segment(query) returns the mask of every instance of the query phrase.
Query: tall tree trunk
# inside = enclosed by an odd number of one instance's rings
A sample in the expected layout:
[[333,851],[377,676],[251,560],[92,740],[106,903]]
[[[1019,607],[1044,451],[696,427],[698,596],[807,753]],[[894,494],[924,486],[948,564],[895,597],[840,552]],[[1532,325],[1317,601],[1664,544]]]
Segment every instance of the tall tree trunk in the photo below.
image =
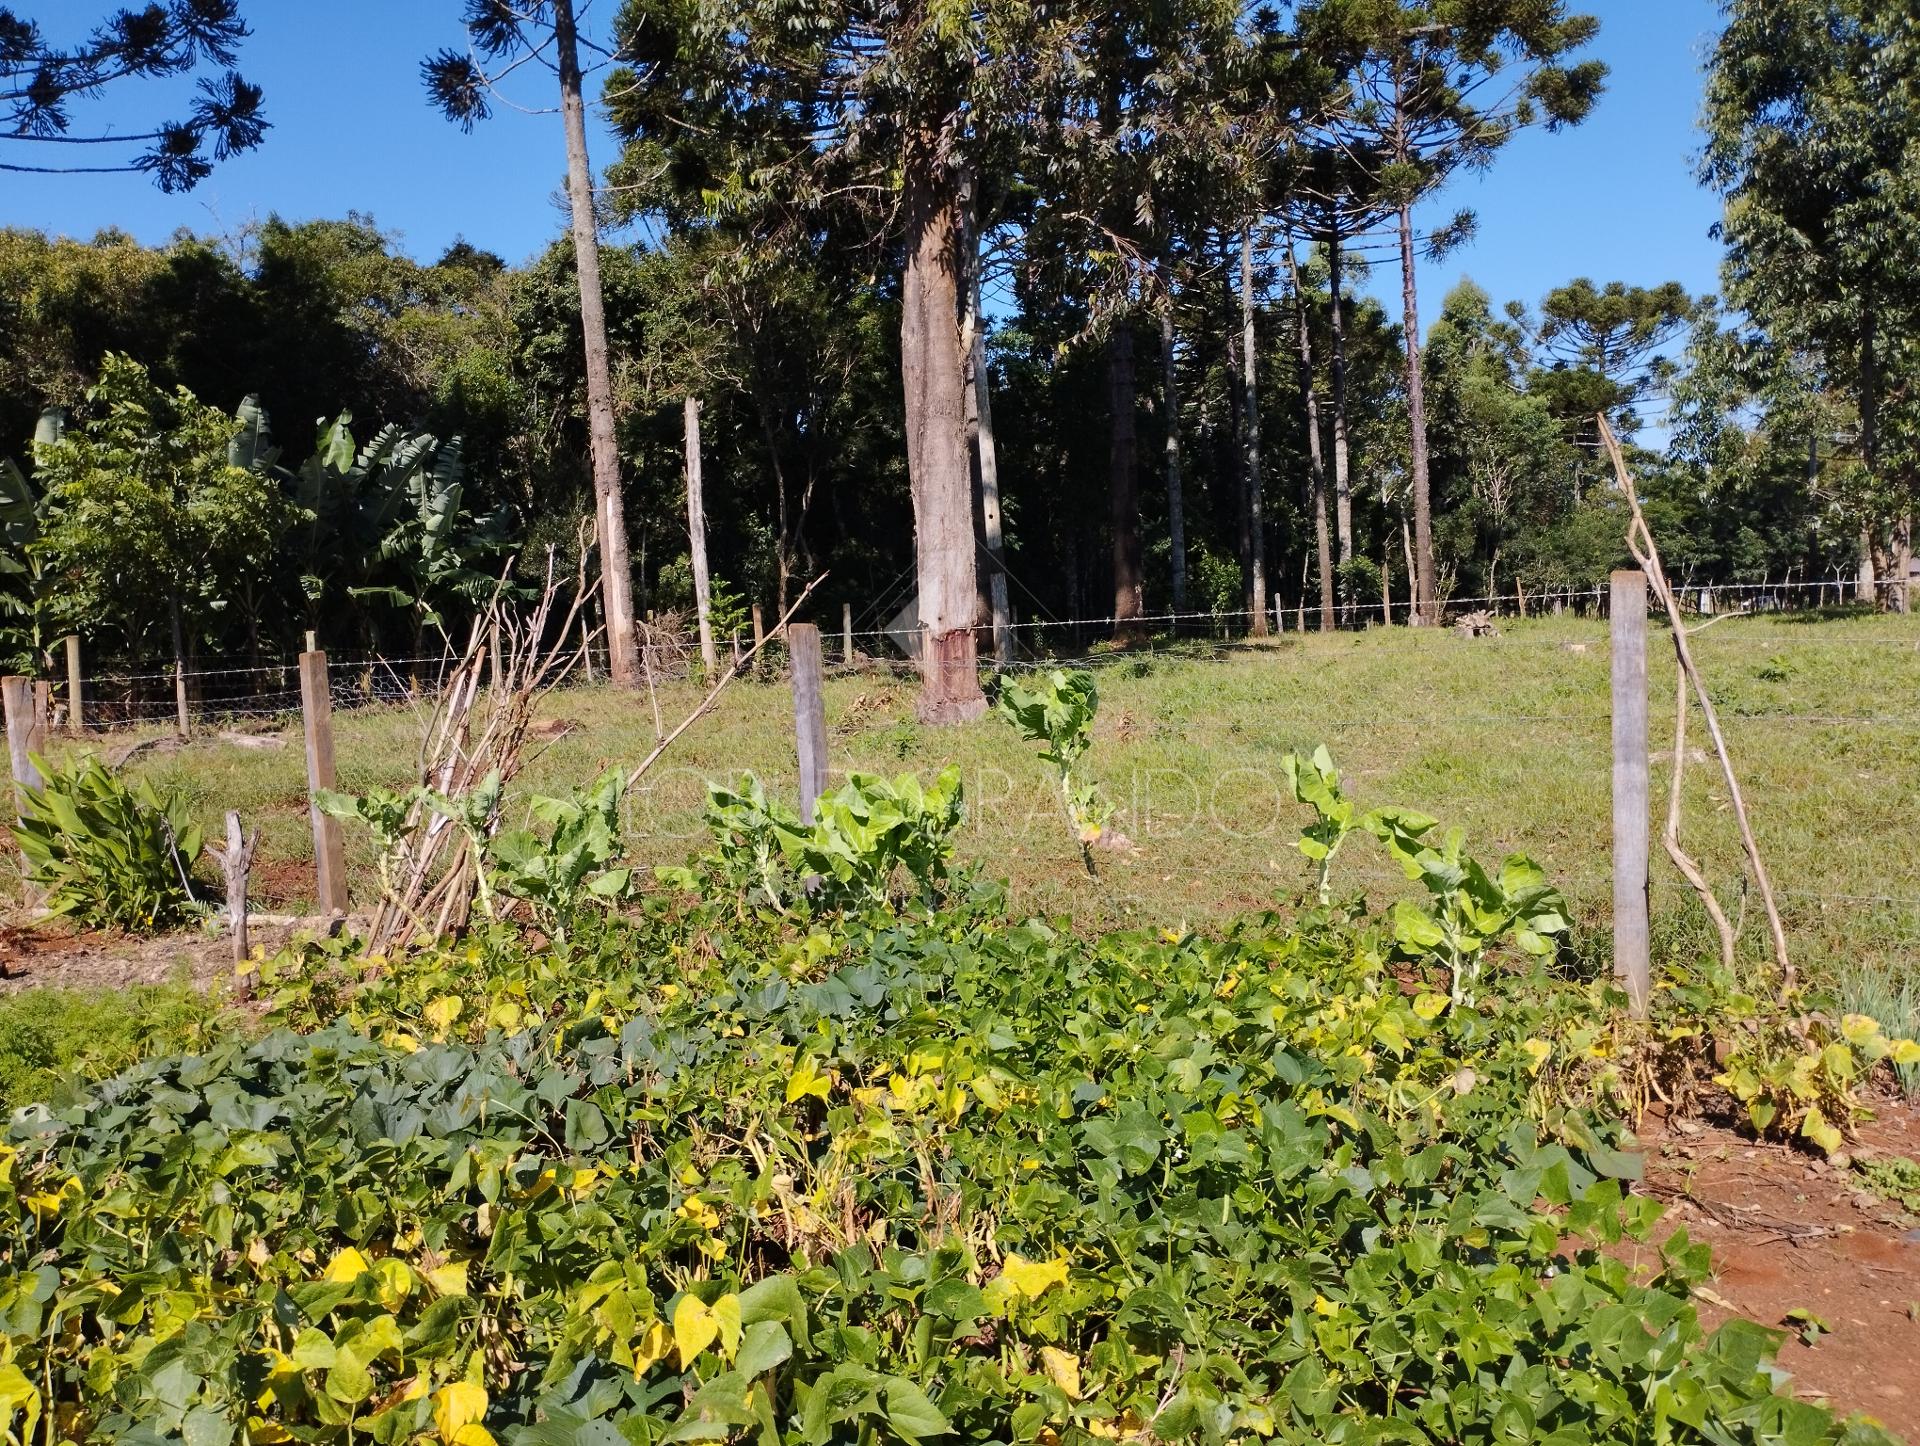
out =
[[1171,269],[1163,267],[1163,294],[1159,318],[1160,323],[1164,428],[1164,461],[1169,521],[1172,605],[1176,615],[1175,632],[1179,630],[1178,616],[1187,611],[1186,541],[1181,464],[1181,427]]
[[1430,626],[1439,622],[1439,606],[1433,545],[1428,450],[1415,267],[1410,205],[1402,204],[1398,214],[1402,272],[1403,325],[1406,357],[1407,398],[1410,439],[1411,488],[1414,508],[1414,541],[1415,549],[1414,604],[1409,614]]
[[591,452],[596,498],[596,518],[612,680],[620,686],[639,687],[641,682],[632,596],[632,585],[618,452],[591,177],[586,141],[583,94],[572,0],[554,0],[556,55],[568,156],[567,183],[581,307]]
[[1242,231],[1240,257],[1241,354],[1246,415],[1244,467],[1244,493],[1248,521],[1251,631],[1254,636],[1268,635],[1262,463],[1260,444],[1260,414],[1257,378],[1257,344],[1254,309],[1254,285],[1251,226]]
[[1337,209],[1330,214],[1329,249],[1330,322],[1332,350],[1330,361],[1330,379],[1333,409],[1333,452],[1338,562],[1343,567],[1353,559],[1354,549],[1351,483],[1350,479],[1343,276],[1343,241]]
[[975,622],[978,608],[971,482],[965,420],[965,370],[959,330],[959,275],[965,223],[955,176],[937,154],[938,137],[922,132],[910,136],[904,157],[906,253],[902,292],[902,371],[909,471],[914,508],[922,682],[917,714],[923,722],[945,724],[982,717],[987,703],[979,685]]
[[706,538],[699,400],[690,393],[684,403],[685,480],[691,567],[693,575],[698,633],[702,659],[708,678],[718,676],[718,655],[711,625],[711,597]]
[[1319,408],[1314,376],[1311,332],[1305,294],[1300,273],[1289,244],[1288,265],[1295,302],[1298,354],[1298,376],[1304,412],[1309,464],[1309,504],[1314,523],[1319,583],[1319,628],[1324,632],[1334,628],[1334,583],[1325,473],[1321,442]]
[[778,434],[772,412],[766,400],[766,388],[756,385],[754,389],[756,412],[768,450],[770,466],[776,489],[776,616],[786,616],[796,546],[793,526],[790,520],[789,491],[780,449]]
[[[1860,390],[1859,403],[1861,461],[1867,475],[1869,500],[1877,480],[1878,460],[1878,402],[1879,386],[1875,308],[1870,304],[1863,308],[1860,323],[1858,368]],[[1858,594],[1861,601],[1878,603],[1880,599],[1875,563],[1875,521],[1869,509],[1861,534],[1861,558],[1858,575]]]
[[1143,601],[1143,558],[1137,476],[1137,385],[1131,317],[1123,316],[1114,322],[1107,341],[1106,354],[1110,428],[1110,490],[1115,636],[1122,639],[1138,637],[1142,633]]
[[981,241],[976,215],[977,193],[969,183],[967,256],[968,274],[965,332],[971,385],[969,415],[975,478],[978,485],[981,526],[989,564],[988,590],[995,661],[1003,669],[1013,661],[1010,603],[1005,563],[1000,488],[983,315]]

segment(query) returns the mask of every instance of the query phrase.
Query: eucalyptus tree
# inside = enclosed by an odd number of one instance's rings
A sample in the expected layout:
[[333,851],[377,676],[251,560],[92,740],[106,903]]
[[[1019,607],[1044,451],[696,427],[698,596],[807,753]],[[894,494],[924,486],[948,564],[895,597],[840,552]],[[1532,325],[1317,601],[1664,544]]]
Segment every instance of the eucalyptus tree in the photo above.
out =
[[636,688],[641,682],[623,487],[617,441],[613,381],[609,362],[596,207],[586,136],[582,49],[610,60],[612,55],[579,32],[573,0],[465,0],[466,50],[443,49],[422,62],[422,77],[434,105],[468,132],[490,115],[501,85],[525,64],[545,70],[555,78],[566,140],[567,188],[579,291],[590,443],[596,500],[596,531],[600,552],[601,587],[612,681]]
[[1861,582],[1871,589],[1878,570],[1890,580],[1882,600],[1904,611],[1916,492],[1920,490],[1920,417],[1913,379],[1920,371],[1920,285],[1910,261],[1920,249],[1920,49],[1909,5],[1893,0],[1734,0],[1708,66],[1702,177],[1725,198],[1723,279],[1728,301],[1746,315],[1763,366],[1779,375],[1806,373],[1815,392],[1839,392],[1853,399],[1852,448],[1857,465],[1849,502],[1861,530]]
[[[260,145],[268,125],[262,108],[263,92],[233,69],[239,44],[250,34],[235,0],[156,0],[138,8],[116,8],[82,39],[69,45],[49,41],[36,21],[0,5],[0,143],[0,171],[59,174],[133,172],[147,173],[164,193],[191,190],[219,162]],[[130,79],[184,77],[211,64],[220,70],[201,77],[183,115],[143,130],[107,128],[75,134],[72,107]],[[74,164],[37,164],[22,158],[29,154],[42,158],[70,146]]]
[[[1570,58],[1598,33],[1594,17],[1570,12],[1562,0],[1318,0],[1302,14],[1302,31],[1314,45],[1345,55],[1347,101],[1328,114],[1327,138],[1369,176],[1396,219],[1401,268],[1418,617],[1437,623],[1439,615],[1415,261],[1414,205],[1462,168],[1484,168],[1515,133],[1536,123],[1554,130],[1584,119],[1603,88],[1606,66]],[[1465,213],[1427,241],[1432,250],[1456,243],[1471,231]]]
[[762,247],[780,247],[834,229],[854,248],[899,258],[901,363],[908,468],[914,505],[922,686],[918,712],[928,722],[955,722],[984,713],[974,629],[979,607],[961,300],[966,276],[968,180],[1000,137],[1019,137],[1037,124],[1065,59],[1066,8],[1007,0],[958,5],[929,0],[752,0],[693,0],[671,7],[630,0],[617,25],[628,65],[613,85],[610,109],[621,132],[714,211],[730,216]]

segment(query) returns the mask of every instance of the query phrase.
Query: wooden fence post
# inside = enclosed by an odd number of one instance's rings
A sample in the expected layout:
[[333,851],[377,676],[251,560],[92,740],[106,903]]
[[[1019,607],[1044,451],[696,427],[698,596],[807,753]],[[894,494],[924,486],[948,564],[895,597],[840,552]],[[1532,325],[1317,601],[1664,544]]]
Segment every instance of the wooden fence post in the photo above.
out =
[[328,914],[345,914],[348,904],[342,836],[339,821],[323,812],[312,800],[313,792],[336,787],[330,692],[326,654],[317,650],[305,652],[300,657],[301,690],[319,911]]
[[68,683],[68,721],[70,730],[76,734],[85,732],[81,648],[79,635],[68,635],[65,640]]
[[825,789],[828,775],[827,738],[822,694],[823,652],[819,630],[816,625],[795,623],[786,629],[790,654],[797,748],[800,774],[801,817],[806,824],[814,822],[816,802]]
[[1649,923],[1650,807],[1648,701],[1646,642],[1648,584],[1644,572],[1621,569],[1610,574],[1614,974],[1628,995],[1635,1015],[1645,1015],[1650,995],[1650,927]]
[[43,781],[29,755],[33,748],[33,691],[32,680],[22,676],[8,676],[0,680],[0,701],[3,705],[12,776],[15,782],[25,788],[40,788]]
[[758,602],[751,605],[751,615],[754,647],[753,670],[756,676],[764,671],[766,658],[764,650],[765,634],[762,607]]
[[34,682],[32,693],[32,720],[28,737],[29,750],[33,753],[46,756],[51,728],[53,702],[52,685],[49,680],[41,679]]
[[181,739],[191,738],[189,694],[185,662],[177,658],[174,665],[175,685],[176,721],[178,734]]
[[842,620],[843,663],[851,665],[854,661],[852,608],[850,603],[843,603]]

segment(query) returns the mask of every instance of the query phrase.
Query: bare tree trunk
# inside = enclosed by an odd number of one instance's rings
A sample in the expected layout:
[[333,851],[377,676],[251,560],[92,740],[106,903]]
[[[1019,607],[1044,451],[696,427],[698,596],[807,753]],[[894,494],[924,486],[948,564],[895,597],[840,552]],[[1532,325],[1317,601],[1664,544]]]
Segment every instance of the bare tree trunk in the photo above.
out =
[[1335,489],[1336,532],[1339,564],[1343,566],[1352,560],[1354,547],[1351,488],[1349,462],[1342,239],[1337,210],[1332,216],[1329,236],[1331,341],[1330,378],[1333,408],[1333,454]]
[[1314,523],[1319,581],[1320,630],[1329,632],[1334,626],[1334,592],[1331,544],[1318,402],[1314,379],[1311,331],[1301,275],[1289,244],[1287,256],[1295,302],[1298,354],[1298,377],[1305,417],[1309,465],[1309,504]]
[[980,238],[974,206],[977,201],[970,184],[968,215],[968,280],[966,314],[964,327],[971,384],[969,418],[974,449],[973,460],[979,488],[981,524],[989,562],[988,589],[996,666],[1005,667],[1013,661],[1010,603],[1005,565],[999,477],[982,304],[982,268]]
[[1257,343],[1254,312],[1254,286],[1251,226],[1242,231],[1240,260],[1241,350],[1246,417],[1245,490],[1249,543],[1251,633],[1255,636],[1268,635],[1263,492],[1260,440],[1260,414],[1257,378]]
[[954,175],[937,154],[937,137],[922,132],[909,137],[904,158],[906,253],[902,292],[902,369],[909,471],[914,507],[923,690],[916,710],[923,723],[953,723],[983,716],[987,703],[980,688],[974,624],[978,608],[971,482],[965,422],[965,369],[959,329],[959,267],[965,225]]
[[1415,572],[1413,581],[1414,604],[1410,611],[1429,624],[1438,623],[1437,580],[1433,548],[1429,465],[1414,253],[1410,206],[1402,204],[1398,212],[1402,271],[1403,326],[1406,356],[1407,399],[1410,440],[1411,486],[1414,509]]
[[632,597],[632,586],[617,443],[591,175],[586,142],[583,95],[572,0],[554,0],[556,55],[568,156],[567,182],[583,327],[590,440],[596,499],[596,527],[600,549],[601,579],[612,680],[620,686],[637,687],[641,683]]
[[[1879,384],[1876,342],[1877,318],[1873,306],[1863,308],[1860,323],[1858,368],[1860,391],[1859,402],[1861,460],[1867,475],[1869,493],[1877,480],[1878,460],[1878,402]],[[1862,526],[1860,566],[1858,576],[1860,600],[1876,604],[1882,602],[1875,556],[1876,542],[1873,518]]]
[[706,540],[699,400],[689,393],[684,404],[685,478],[691,567],[693,575],[698,633],[703,665],[709,677],[718,676],[718,655],[711,625],[711,593]]
[[1110,494],[1115,634],[1119,638],[1136,637],[1142,632],[1140,620],[1143,615],[1143,565],[1137,475],[1137,386],[1131,318],[1124,316],[1115,321],[1107,341],[1106,353],[1110,427]]
[[[1161,355],[1163,376],[1162,401],[1165,428],[1164,457],[1169,520],[1172,603],[1175,615],[1185,614],[1187,607],[1186,541],[1181,468],[1180,406],[1177,375],[1176,339],[1171,275],[1163,268],[1164,295],[1160,309]],[[1175,631],[1180,629],[1176,615]]]

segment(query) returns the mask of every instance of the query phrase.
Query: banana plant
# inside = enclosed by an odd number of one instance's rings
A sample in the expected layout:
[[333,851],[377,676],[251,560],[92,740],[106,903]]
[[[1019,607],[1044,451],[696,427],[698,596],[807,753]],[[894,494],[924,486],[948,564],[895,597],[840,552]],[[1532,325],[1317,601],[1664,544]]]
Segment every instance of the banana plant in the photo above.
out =
[[[44,528],[47,499],[13,458],[0,457],[0,619],[0,644],[11,657],[10,668],[35,673],[46,658],[49,641],[49,607],[45,583],[45,558],[38,546]],[[65,430],[65,409],[50,408],[43,412],[35,431],[34,446],[57,444]]]
[[255,398],[248,398],[236,414],[243,425],[232,446],[236,463],[281,476],[308,517],[300,582],[312,616],[341,601],[384,605],[405,612],[416,654],[429,630],[445,631],[447,607],[480,605],[495,584],[494,562],[506,551],[510,520],[504,510],[478,518],[464,508],[465,465],[461,442],[387,423],[363,446],[356,446],[348,411],[320,425],[312,454],[291,474],[278,467],[265,415]]

